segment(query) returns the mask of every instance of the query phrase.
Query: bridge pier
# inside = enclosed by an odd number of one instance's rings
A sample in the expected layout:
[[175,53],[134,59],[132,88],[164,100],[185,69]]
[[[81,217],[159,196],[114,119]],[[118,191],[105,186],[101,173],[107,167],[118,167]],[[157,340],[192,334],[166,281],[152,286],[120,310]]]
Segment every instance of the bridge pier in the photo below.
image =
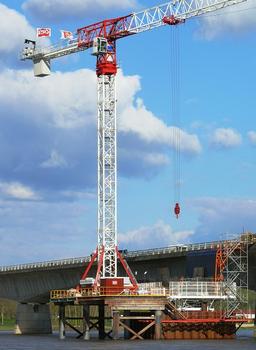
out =
[[49,304],[28,304],[22,303],[17,305],[16,315],[16,319],[15,334],[19,335],[24,334],[48,334],[52,333],[52,329],[50,313]]

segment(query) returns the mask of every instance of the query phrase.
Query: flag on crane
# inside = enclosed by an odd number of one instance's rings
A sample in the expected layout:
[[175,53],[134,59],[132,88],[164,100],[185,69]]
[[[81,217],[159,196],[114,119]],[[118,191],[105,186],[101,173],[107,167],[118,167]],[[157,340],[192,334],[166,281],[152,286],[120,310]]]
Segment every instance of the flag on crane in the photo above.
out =
[[70,31],[63,30],[59,31],[61,32],[61,39],[68,39],[72,40],[73,38],[73,33]]
[[37,28],[37,38],[44,37],[51,37],[51,28]]

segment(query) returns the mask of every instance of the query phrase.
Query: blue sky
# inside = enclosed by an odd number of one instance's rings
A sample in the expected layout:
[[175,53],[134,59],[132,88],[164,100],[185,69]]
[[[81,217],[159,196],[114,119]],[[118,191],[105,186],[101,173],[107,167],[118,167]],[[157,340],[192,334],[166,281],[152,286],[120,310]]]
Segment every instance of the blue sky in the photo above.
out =
[[[249,0],[237,7],[233,6],[216,14],[189,20],[179,27],[180,57],[180,98],[176,105],[180,107],[181,135],[181,164],[182,168],[181,203],[182,215],[178,221],[174,216],[173,154],[171,102],[171,75],[174,59],[171,42],[171,28],[165,27],[120,40],[118,44],[118,58],[120,67],[118,78],[118,225],[120,248],[139,249],[167,246],[171,244],[217,240],[225,233],[239,233],[245,230],[256,232],[256,192],[255,179],[256,121],[255,65],[256,47],[256,0]],[[59,41],[60,29],[73,30],[102,19],[123,15],[161,3],[156,0],[66,1],[40,0],[6,1],[0,2],[0,28],[3,34],[0,45],[0,265],[87,255],[96,247],[97,202],[96,185],[96,96],[95,58],[88,51],[52,62],[52,76],[42,79],[34,79],[31,62],[20,62],[18,57],[25,38],[35,38],[35,27],[50,26],[53,31],[52,42]]]

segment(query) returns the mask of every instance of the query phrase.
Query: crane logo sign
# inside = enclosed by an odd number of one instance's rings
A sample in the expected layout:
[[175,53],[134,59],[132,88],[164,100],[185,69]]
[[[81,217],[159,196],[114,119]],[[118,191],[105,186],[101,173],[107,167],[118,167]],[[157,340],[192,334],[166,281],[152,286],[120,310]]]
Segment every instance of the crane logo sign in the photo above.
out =
[[43,37],[51,37],[51,28],[37,28],[37,36],[38,38]]

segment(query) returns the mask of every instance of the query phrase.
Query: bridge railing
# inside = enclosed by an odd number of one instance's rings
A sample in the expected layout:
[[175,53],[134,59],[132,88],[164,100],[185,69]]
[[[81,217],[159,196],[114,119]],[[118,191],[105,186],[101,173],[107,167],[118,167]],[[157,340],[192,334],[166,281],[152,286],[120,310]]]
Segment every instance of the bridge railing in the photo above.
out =
[[80,264],[87,263],[90,261],[90,257],[82,257],[80,258],[74,258],[55,260],[42,262],[13,265],[5,266],[0,267],[0,272],[11,272],[23,270],[30,270],[44,268],[48,268],[67,265],[75,265]]
[[[236,241],[238,236],[233,236],[236,237],[236,238],[232,239],[228,239],[219,241],[215,241],[199,243],[180,244],[172,245],[166,247],[142,250],[130,251],[125,254],[126,257],[133,257],[147,255],[159,255],[171,253],[185,252],[202,250],[206,250],[217,249],[220,245],[220,244],[224,245],[231,242],[232,240]],[[244,235],[248,241],[249,245],[250,244],[256,243],[256,235],[254,234],[248,234]]]
[[147,255],[159,255],[171,253],[186,252],[190,251],[201,250],[216,249],[220,243],[219,241],[213,241],[215,242],[197,243],[190,244],[184,245],[186,244],[180,244],[161,248],[149,249],[132,251],[125,254],[126,257],[133,257]]
[[[147,256],[162,255],[176,253],[205,250],[215,249],[221,244],[219,243],[225,244],[226,242],[230,242],[230,240],[224,240],[222,241],[216,241],[201,243],[180,244],[172,245],[167,247],[151,249],[140,250],[130,251],[125,250],[121,251],[125,258],[130,258],[142,256]],[[85,257],[71,258],[64,259],[41,262],[21,264],[16,265],[4,266],[0,267],[0,272],[11,272],[44,268],[49,268],[53,267],[69,265],[69,266],[76,265],[81,265],[90,261],[90,256]],[[251,234],[249,238],[249,243],[256,243],[256,234]]]

